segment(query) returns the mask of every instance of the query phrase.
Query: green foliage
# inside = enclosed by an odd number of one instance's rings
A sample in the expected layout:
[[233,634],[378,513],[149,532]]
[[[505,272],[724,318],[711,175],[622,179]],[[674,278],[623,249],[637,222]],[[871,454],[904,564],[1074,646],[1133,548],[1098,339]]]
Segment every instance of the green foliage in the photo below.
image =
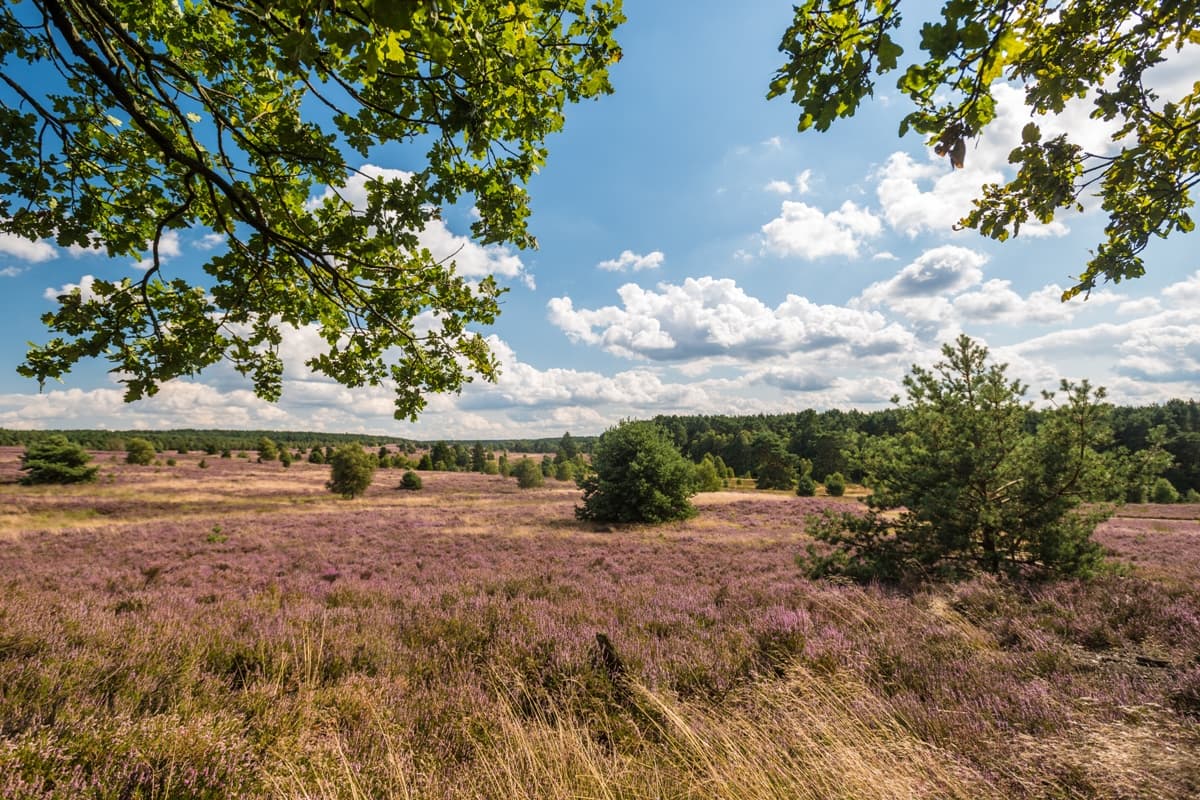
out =
[[1104,494],[1116,473],[1112,460],[1096,452],[1109,438],[1102,389],[1062,381],[1062,399],[1043,415],[1035,433],[1028,431],[1029,404],[1022,400],[1026,387],[1007,378],[1005,365],[988,365],[986,349],[962,335],[954,345],[943,346],[944,359],[928,371],[916,366],[905,380],[908,402],[901,435],[877,440],[869,455],[868,483],[873,489],[867,514],[831,514],[816,522],[809,531],[832,550],[810,546],[804,564],[811,576],[842,573],[861,578],[899,579],[911,575],[957,574],[975,570],[1016,572],[1030,570],[1084,575],[1099,566],[1102,550],[1089,538],[1094,527],[1108,513],[1102,506],[1085,513],[1078,506]]
[[1159,477],[1154,484],[1152,495],[1153,502],[1162,504],[1177,503],[1180,499],[1179,493],[1170,481],[1164,477]]
[[423,483],[421,477],[416,472],[409,470],[404,473],[401,480],[400,488],[407,490],[418,490],[422,488]]
[[846,482],[844,476],[839,472],[835,472],[826,476],[825,481],[825,485],[826,493],[830,496],[839,497],[844,495],[846,486]]
[[154,445],[145,439],[135,437],[129,440],[126,444],[126,462],[130,464],[139,465],[148,465],[152,463],[156,456],[156,451]]
[[434,469],[434,465],[430,455],[427,451],[421,457],[418,461],[417,468],[418,470],[427,471],[431,471]]
[[554,468],[554,478],[559,481],[574,481],[575,473],[573,462],[569,461],[561,461],[556,464]]
[[720,491],[723,487],[723,473],[719,475],[714,459],[710,454],[706,454],[700,463],[695,465],[695,484],[697,492],[711,492]]
[[794,456],[787,452],[781,439],[776,435],[763,431],[754,438],[751,447],[756,465],[756,489],[767,489],[792,490],[797,473]]
[[270,438],[265,436],[260,438],[257,447],[260,462],[272,461],[279,458],[279,449],[275,442]]
[[20,470],[25,473],[19,480],[24,485],[81,483],[95,481],[99,467],[90,464],[91,456],[84,448],[60,435],[52,435],[30,444],[22,455]]
[[817,484],[813,477],[810,469],[802,472],[797,479],[797,484],[796,493],[798,496],[809,497],[814,496],[816,492]]
[[329,462],[331,469],[331,478],[325,485],[329,490],[346,498],[351,499],[362,495],[371,484],[378,461],[376,455],[366,452],[360,445],[343,445],[336,450]]
[[289,468],[293,462],[292,454],[286,449],[282,449],[279,453],[279,461],[284,468]]
[[472,472],[476,472],[483,473],[486,461],[486,454],[481,442],[476,442],[471,449],[470,458],[470,468]]
[[689,499],[695,492],[695,466],[683,457],[666,431],[652,422],[625,421],[605,432],[595,444],[592,459],[593,472],[578,482],[584,492],[584,504],[575,510],[580,519],[604,522],[645,522],[656,523],[693,516],[696,512]]
[[321,448],[315,447],[310,452],[307,460],[310,463],[319,465],[325,463],[325,459]]
[[[308,362],[313,369],[349,386],[394,382],[397,416],[414,416],[424,405],[423,392],[454,391],[475,374],[494,378],[496,361],[473,326],[494,321],[501,291],[492,277],[471,282],[422,247],[417,234],[449,205],[466,202],[479,211],[471,232],[481,243],[533,247],[526,184],[547,160],[546,138],[563,127],[565,105],[611,92],[608,70],[621,56],[612,34],[623,19],[619,0],[315,3],[306,0],[152,3],[94,0],[87,3],[5,4],[0,12],[5,57],[0,74],[11,95],[0,110],[1,233],[33,240],[54,236],[60,246],[98,247],[112,257],[147,261],[141,277],[95,281],[89,292],[69,292],[43,320],[56,337],[30,350],[20,372],[41,382],[59,377],[85,358],[106,358],[125,385],[127,401],[153,394],[162,382],[228,360],[252,381],[257,395],[277,400],[282,387],[281,326],[317,325],[328,349]],[[202,285],[162,274],[161,255],[168,236],[207,229],[226,241],[206,260]],[[385,148],[411,149],[412,173],[360,172],[357,166]],[[349,180],[364,181],[365,207],[356,208],[346,199]],[[430,312],[442,325],[418,331],[415,320]],[[55,75],[52,81],[30,81],[33,74]]]
[[994,3],[983,0],[946,0],[939,15],[920,28],[921,56],[903,64],[903,49],[893,36],[901,21],[901,0],[805,0],[794,7],[794,20],[779,44],[786,59],[771,82],[767,97],[789,94],[800,108],[799,129],[827,130],[836,118],[854,116],[864,98],[874,94],[875,75],[901,70],[895,87],[913,106],[899,127],[901,137],[910,129],[922,134],[956,167],[963,167],[968,142],[996,119],[995,85],[1022,85],[1031,116],[1060,113],[1070,99],[1089,98],[1093,117],[1114,123],[1114,153],[1090,153],[1068,134],[1045,138],[1035,118],[1023,127],[1022,142],[1008,157],[1019,171],[1007,185],[987,185],[961,223],[1000,241],[1015,235],[1028,220],[1049,223],[1060,209],[1079,208],[1083,191],[1098,191],[1108,216],[1105,238],[1064,299],[1092,290],[1100,280],[1118,281],[1144,274],[1140,253],[1152,238],[1193,230],[1191,191],[1200,172],[1200,82],[1181,96],[1158,98],[1142,80],[1146,72],[1186,45],[1200,43],[1195,23],[1200,14],[1197,0],[1167,3],[1151,0],[1085,2],[1073,0],[1049,6],[1043,2]]
[[545,478],[542,467],[534,460],[526,457],[519,460],[513,465],[512,474],[517,478],[518,486],[523,489],[542,487]]
[[560,440],[556,449],[555,462],[560,463],[573,460],[579,455],[578,447],[575,441],[571,436],[569,432],[565,432]]

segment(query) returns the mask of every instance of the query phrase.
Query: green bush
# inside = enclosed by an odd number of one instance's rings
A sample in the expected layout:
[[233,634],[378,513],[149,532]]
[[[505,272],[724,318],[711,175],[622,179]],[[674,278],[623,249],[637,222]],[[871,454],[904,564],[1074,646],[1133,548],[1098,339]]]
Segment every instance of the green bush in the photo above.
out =
[[156,451],[154,445],[149,441],[145,439],[136,437],[129,440],[126,445],[126,462],[135,465],[150,465],[154,460],[156,456]]
[[512,474],[517,477],[518,486],[523,489],[536,488],[543,485],[545,476],[540,465],[530,458],[522,458],[512,467]]
[[377,464],[376,456],[363,450],[361,446],[355,444],[340,446],[333,454],[329,461],[331,468],[331,476],[326,485],[329,490],[348,499],[362,495],[371,484]]
[[264,436],[259,439],[258,445],[259,461],[264,462],[276,460],[279,456],[279,449],[275,442],[269,438]]
[[1159,477],[1154,483],[1152,491],[1152,498],[1154,503],[1164,504],[1179,503],[1180,496],[1173,484],[1166,477]]
[[48,484],[67,484],[95,481],[99,467],[89,464],[91,457],[81,446],[68,440],[65,436],[56,434],[29,444],[21,458],[21,471],[26,473],[20,479],[20,483],[25,485]]
[[799,496],[809,497],[814,496],[816,492],[817,484],[812,476],[811,471],[805,471],[798,477],[797,482],[796,494]]
[[843,496],[846,488],[846,482],[844,476],[839,472],[835,472],[826,476],[825,483],[826,492],[829,496],[838,497]]
[[714,492],[723,489],[723,478],[718,473],[716,466],[711,454],[706,454],[703,460],[695,466],[696,492]]
[[314,447],[310,452],[308,458],[308,463],[320,465],[325,463],[323,452],[320,447]]
[[423,484],[421,477],[416,472],[409,470],[404,473],[402,477],[400,487],[406,490],[418,490],[422,488]]
[[653,422],[625,421],[605,432],[594,445],[591,472],[578,483],[584,491],[584,505],[576,508],[576,514],[580,519],[607,522],[659,522],[687,518],[696,513],[689,499],[696,491],[694,465],[681,455],[669,434]]

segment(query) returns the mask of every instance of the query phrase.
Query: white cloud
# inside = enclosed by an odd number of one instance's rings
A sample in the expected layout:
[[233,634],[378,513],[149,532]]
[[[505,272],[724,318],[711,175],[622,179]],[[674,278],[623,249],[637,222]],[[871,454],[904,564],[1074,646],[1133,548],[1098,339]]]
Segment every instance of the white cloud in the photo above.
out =
[[[159,241],[158,252],[160,262],[164,262],[180,255],[182,251],[180,237],[177,231],[169,230],[163,233]],[[134,265],[137,269],[148,270],[154,266],[153,247],[153,241],[147,241],[146,246],[147,256]]]
[[201,237],[197,244],[198,247],[203,250],[211,250],[225,243],[226,241],[226,235],[213,232],[208,233]]
[[77,289],[80,290],[81,298],[82,302],[88,302],[96,298],[96,296],[93,291],[93,287],[95,280],[94,276],[89,274],[82,276],[78,284],[68,283],[57,289],[51,288],[44,289],[43,295],[44,299],[57,302],[60,295],[69,295]]
[[32,240],[9,233],[0,233],[0,254],[9,256],[33,263],[39,263],[54,259],[58,256],[58,252],[54,246],[45,240]]
[[679,285],[661,283],[654,292],[629,283],[617,290],[623,305],[577,310],[569,297],[553,298],[548,305],[548,319],[574,341],[593,345],[625,357],[674,362],[717,357],[753,360],[795,352],[839,348],[844,352],[864,356],[898,352],[912,344],[912,335],[875,312],[813,303],[806,298],[790,295],[774,310],[740,289],[732,279],[698,278],[689,278]]
[[810,260],[837,255],[853,258],[858,256],[860,246],[868,239],[878,235],[882,229],[880,221],[874,214],[850,201],[844,202],[840,208],[827,214],[802,202],[784,201],[778,217],[762,226],[764,250],[776,256],[796,256]]
[[808,192],[810,188],[812,172],[809,168],[796,175],[794,186],[796,193],[800,194],[804,194]]
[[869,305],[891,305],[907,299],[956,294],[979,283],[983,276],[982,266],[989,260],[986,255],[967,248],[950,245],[946,245],[925,251],[915,260],[904,267],[888,280],[872,284],[863,291],[861,297]]
[[11,266],[0,269],[0,277],[15,277],[21,274],[27,270],[27,268]]
[[786,195],[793,193],[804,194],[809,191],[811,182],[812,174],[811,170],[807,169],[797,175],[794,183],[778,179],[769,181],[764,187],[764,191],[777,194]]
[[635,253],[628,249],[623,251],[617,258],[602,261],[597,264],[598,268],[605,271],[623,272],[630,271],[639,271],[659,268],[664,260],[665,256],[661,251],[653,251],[644,255]]

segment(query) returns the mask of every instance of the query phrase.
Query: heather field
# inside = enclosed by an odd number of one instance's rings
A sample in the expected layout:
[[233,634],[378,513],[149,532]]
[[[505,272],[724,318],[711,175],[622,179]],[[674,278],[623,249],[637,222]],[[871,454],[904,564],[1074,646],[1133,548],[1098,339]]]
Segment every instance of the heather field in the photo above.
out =
[[805,548],[804,514],[842,501],[753,492],[701,495],[696,519],[660,527],[603,528],[574,521],[578,490],[559,482],[522,492],[512,480],[473,474],[425,473],[423,491],[399,492],[400,471],[380,471],[365,498],[345,502],[324,490],[327,467],[253,463],[248,459],[174,455],[176,466],[127,467],[116,454],[99,454],[100,481],[80,488],[16,486],[19,449],[2,449],[0,470],[0,798],[1185,798],[1200,795],[1200,506],[1130,506],[1099,531],[1117,567],[1099,579],[1032,584],[990,579],[908,591],[803,580],[794,557]]

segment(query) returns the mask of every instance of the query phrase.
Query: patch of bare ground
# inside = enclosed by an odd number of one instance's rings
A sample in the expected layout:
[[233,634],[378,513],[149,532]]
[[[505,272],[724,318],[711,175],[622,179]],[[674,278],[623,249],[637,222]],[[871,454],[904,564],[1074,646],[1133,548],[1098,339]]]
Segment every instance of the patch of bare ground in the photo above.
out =
[[580,492],[568,483],[525,492],[499,476],[423,472],[422,491],[400,491],[400,471],[381,470],[365,497],[347,502],[324,491],[327,468],[207,457],[179,455],[175,466],[126,466],[105,455],[98,484],[57,490],[0,487],[0,797],[501,798],[1169,798],[1196,796],[1200,782],[1200,530],[1190,516],[1111,519],[1096,535],[1131,570],[1088,581],[1015,582],[987,577],[912,593],[802,579],[794,560],[805,544],[804,516],[853,501],[737,491],[699,497],[697,518],[665,526],[594,526],[573,519]]

